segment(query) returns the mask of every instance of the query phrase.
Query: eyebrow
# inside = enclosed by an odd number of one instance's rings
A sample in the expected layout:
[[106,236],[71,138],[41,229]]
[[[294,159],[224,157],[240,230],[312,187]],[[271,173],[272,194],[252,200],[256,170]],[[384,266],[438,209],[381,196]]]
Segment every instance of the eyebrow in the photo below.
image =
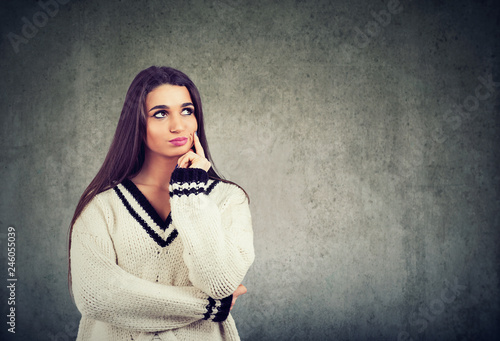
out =
[[[149,111],[149,112],[155,109],[170,109],[169,106],[165,105],[159,105],[152,107]],[[193,103],[189,102],[186,102],[181,105],[182,108],[192,106],[194,107]]]

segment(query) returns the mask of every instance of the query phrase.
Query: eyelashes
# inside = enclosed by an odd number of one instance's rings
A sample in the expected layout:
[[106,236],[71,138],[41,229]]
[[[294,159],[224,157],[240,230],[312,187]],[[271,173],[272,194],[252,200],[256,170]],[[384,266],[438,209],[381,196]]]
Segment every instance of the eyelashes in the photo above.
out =
[[167,112],[163,110],[159,111],[158,111],[153,114],[152,117],[159,118],[163,118],[167,116]]
[[[161,110],[156,112],[151,116],[157,118],[159,118],[158,119],[167,117],[170,114],[165,110]],[[184,116],[189,116],[195,113],[193,108],[183,108],[181,112],[181,115]]]
[[[192,108],[184,108],[182,112],[180,113],[182,114],[188,116],[188,115],[192,115],[194,113],[194,109]],[[182,113],[186,112],[186,114],[184,114]]]

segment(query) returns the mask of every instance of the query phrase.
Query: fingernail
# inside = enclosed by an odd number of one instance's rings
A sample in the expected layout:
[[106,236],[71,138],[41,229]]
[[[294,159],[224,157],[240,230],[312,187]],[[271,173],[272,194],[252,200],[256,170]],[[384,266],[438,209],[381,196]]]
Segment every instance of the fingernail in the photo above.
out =
[[174,170],[180,167],[179,166],[178,164],[177,164],[174,169]]

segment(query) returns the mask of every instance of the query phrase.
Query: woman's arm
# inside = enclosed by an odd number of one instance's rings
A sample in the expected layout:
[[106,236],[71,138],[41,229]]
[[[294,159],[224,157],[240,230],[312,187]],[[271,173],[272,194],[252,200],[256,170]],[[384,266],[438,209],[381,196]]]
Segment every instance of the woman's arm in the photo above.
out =
[[71,247],[71,262],[72,288],[76,305],[83,315],[117,326],[138,331],[153,332],[182,327],[198,320],[207,319],[218,321],[223,321],[227,317],[231,303],[231,297],[221,300],[216,300],[194,287],[179,287],[162,285],[139,278],[127,272],[117,265],[113,244],[107,230],[109,214],[97,197],[87,207],[76,222],[73,229]]
[[[236,186],[220,182],[217,189],[210,188],[207,171],[197,168],[178,168],[172,173],[170,186],[171,206],[172,219],[178,231],[184,246],[184,260],[189,270],[189,277],[193,285],[212,297],[221,299],[232,294],[242,282],[247,271],[254,259],[253,238],[250,213],[246,196],[242,190]],[[218,198],[214,198],[215,194],[210,195],[212,190],[217,191]]]

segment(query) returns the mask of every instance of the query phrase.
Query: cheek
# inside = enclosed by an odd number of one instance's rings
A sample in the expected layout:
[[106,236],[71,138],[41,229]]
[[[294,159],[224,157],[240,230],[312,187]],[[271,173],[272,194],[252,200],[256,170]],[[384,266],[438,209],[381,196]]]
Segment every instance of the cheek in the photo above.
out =
[[193,117],[194,119],[189,123],[191,123],[189,129],[190,127],[190,134],[193,134],[190,148],[193,148],[194,146],[194,133],[197,132],[198,126],[197,124],[197,120]]
[[148,147],[154,146],[158,141],[159,137],[159,132],[153,127],[148,127],[146,133],[146,140],[145,142]]
[[194,116],[193,114],[193,119],[190,123],[190,127],[192,131],[193,132],[197,131],[198,127],[197,121],[195,117]]

